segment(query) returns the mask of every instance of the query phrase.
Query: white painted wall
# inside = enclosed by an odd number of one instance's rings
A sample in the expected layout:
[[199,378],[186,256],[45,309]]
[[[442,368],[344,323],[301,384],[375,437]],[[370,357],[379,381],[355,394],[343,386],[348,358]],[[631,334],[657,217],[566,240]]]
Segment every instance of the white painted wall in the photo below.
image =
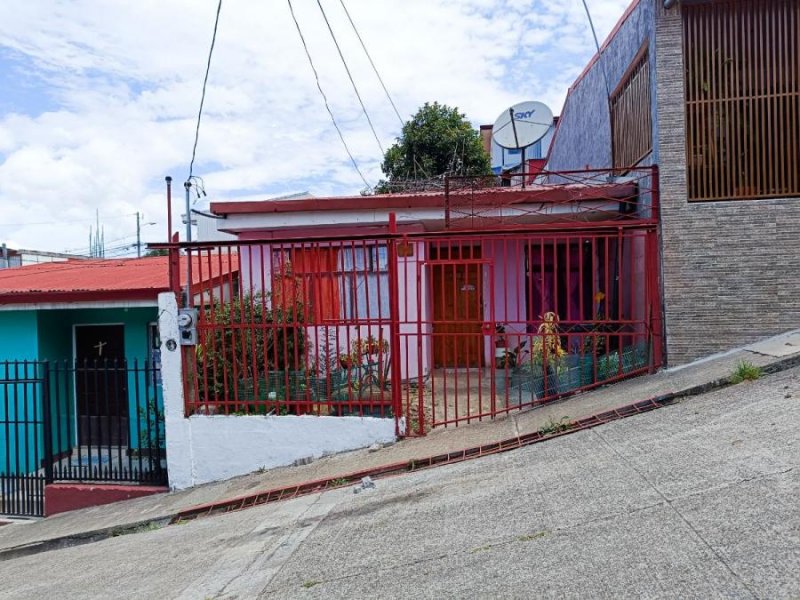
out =
[[162,344],[162,373],[168,470],[170,488],[179,489],[248,473],[264,468],[273,468],[292,464],[299,459],[322,456],[395,440],[395,420],[364,417],[268,416],[206,416],[196,415],[184,418],[180,347],[170,352],[166,346],[169,340],[178,340],[177,305],[173,293],[159,294],[159,325]]
[[395,437],[395,419],[317,416],[219,416],[195,416],[185,419],[185,428],[192,442],[192,458],[189,471],[169,472],[170,487],[179,489],[207,482],[221,480],[262,469],[290,465],[299,459],[309,457],[319,458],[326,455],[393,441]]

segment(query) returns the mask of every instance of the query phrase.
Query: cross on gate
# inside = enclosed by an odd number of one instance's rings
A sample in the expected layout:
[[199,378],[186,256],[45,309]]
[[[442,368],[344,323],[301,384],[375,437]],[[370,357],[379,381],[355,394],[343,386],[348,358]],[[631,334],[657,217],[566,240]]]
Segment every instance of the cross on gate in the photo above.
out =
[[98,356],[102,356],[103,347],[109,343],[106,342],[100,341],[95,345],[92,347],[95,348],[98,350]]

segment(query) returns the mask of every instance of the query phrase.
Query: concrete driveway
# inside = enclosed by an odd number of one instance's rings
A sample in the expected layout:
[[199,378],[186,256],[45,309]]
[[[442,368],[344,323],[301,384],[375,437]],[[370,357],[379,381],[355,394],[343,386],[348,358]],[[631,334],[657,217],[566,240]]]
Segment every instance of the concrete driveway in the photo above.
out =
[[799,598],[800,589],[800,369],[793,370],[687,400],[664,409],[505,454],[380,481],[357,494],[349,487],[254,509],[0,562],[0,598],[249,598]]

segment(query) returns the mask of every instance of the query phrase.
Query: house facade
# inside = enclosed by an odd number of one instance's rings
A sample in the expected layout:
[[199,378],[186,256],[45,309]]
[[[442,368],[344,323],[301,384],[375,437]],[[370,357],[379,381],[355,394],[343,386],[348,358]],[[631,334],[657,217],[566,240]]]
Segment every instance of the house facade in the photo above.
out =
[[[44,263],[0,271],[0,433],[5,441],[0,447],[0,513],[39,515],[45,511],[49,514],[78,506],[149,493],[167,484],[165,434],[161,377],[161,343],[158,326],[158,294],[179,287],[180,272],[167,256],[137,259],[87,260]],[[237,278],[234,260],[217,268],[205,283],[213,286],[222,272],[229,281]],[[194,285],[201,284],[195,268]],[[114,488],[110,491],[102,489],[107,484]]]
[[800,220],[800,46],[800,4],[792,0],[722,0],[692,1],[635,0],[595,57],[570,89],[551,147],[547,168],[553,170],[611,167],[624,168],[634,165],[658,165],[661,212],[662,273],[667,363],[674,366],[711,353],[723,351],[796,327],[800,319],[800,300],[796,292],[796,276],[800,271],[800,238],[796,234]]
[[[187,402],[188,414],[206,411],[283,411],[324,415],[350,414],[398,420],[398,433],[421,436],[431,427],[456,425],[548,400],[661,365],[655,225],[653,171],[647,167],[613,182],[607,170],[529,175],[507,188],[496,181],[449,179],[446,191],[300,200],[211,203],[220,230],[236,235],[239,241],[217,245],[204,243],[183,245],[203,266],[219,252],[239,255],[241,264],[240,306],[230,308],[238,315],[233,344],[219,337],[220,316],[227,314],[212,293],[200,294],[199,341],[202,355],[212,357],[186,376],[199,384]],[[253,332],[255,349],[250,337],[237,338],[237,327]]]

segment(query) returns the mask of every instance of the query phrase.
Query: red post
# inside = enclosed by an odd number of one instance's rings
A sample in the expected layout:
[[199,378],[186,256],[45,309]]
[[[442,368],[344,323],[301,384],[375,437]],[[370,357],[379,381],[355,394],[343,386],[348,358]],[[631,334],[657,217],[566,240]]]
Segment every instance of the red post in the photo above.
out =
[[402,376],[401,363],[399,292],[399,285],[397,241],[394,236],[397,232],[396,214],[392,212],[389,216],[388,265],[390,304],[390,328],[391,364],[391,390],[393,411],[395,416],[395,428],[397,436],[406,436],[408,425],[406,423],[406,431],[400,431],[400,419],[403,414],[401,380]]
[[[175,245],[169,248],[169,260],[168,264],[169,282],[170,290],[176,294],[176,300],[179,296],[181,291],[180,276],[180,261],[179,248]],[[176,232],[170,241],[174,244],[178,244],[179,240],[179,236]]]
[[450,229],[450,215],[449,180],[449,176],[445,176],[445,185],[444,192],[445,208],[444,206],[445,213],[444,217],[445,221],[445,229]]

